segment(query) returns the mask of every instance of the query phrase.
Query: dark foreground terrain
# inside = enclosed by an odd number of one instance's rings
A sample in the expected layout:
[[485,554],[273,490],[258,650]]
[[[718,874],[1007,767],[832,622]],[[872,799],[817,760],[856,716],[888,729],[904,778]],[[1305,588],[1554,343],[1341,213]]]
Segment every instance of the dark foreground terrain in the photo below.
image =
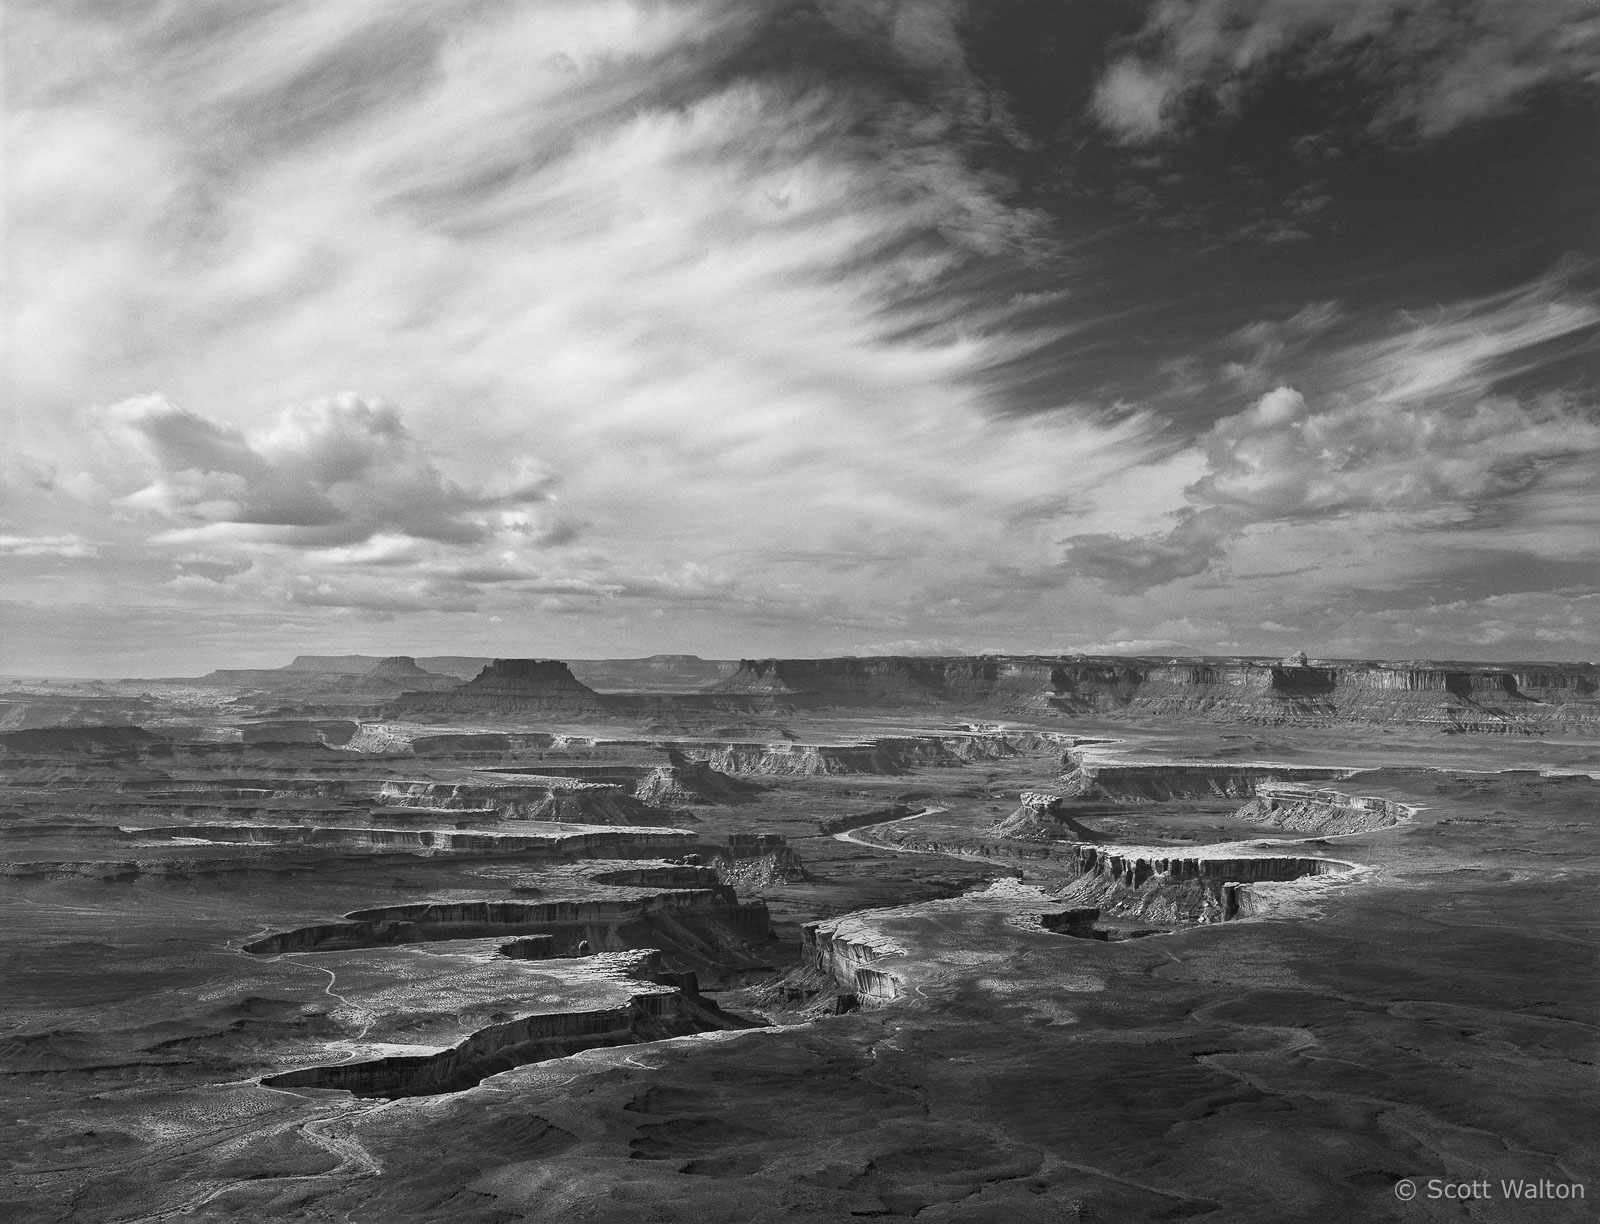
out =
[[274,671],[116,685],[20,683],[0,696],[4,904],[0,1217],[21,1221],[292,1220],[364,1221],[745,1220],[1098,1221],[1573,1220],[1593,1218],[1600,1187],[1598,1083],[1600,745],[1592,669],[1224,668],[927,665],[711,664],[677,657],[579,669],[526,661],[493,662],[476,678],[348,656]]

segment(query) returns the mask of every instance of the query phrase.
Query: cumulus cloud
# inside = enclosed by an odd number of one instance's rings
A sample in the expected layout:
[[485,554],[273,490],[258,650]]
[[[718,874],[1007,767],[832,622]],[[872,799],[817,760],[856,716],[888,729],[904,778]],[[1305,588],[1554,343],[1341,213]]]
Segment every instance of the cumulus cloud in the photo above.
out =
[[1460,408],[1398,405],[1379,400],[1358,401],[1314,413],[1297,390],[1280,386],[1245,411],[1218,422],[1202,440],[1212,470],[1191,489],[1196,499],[1212,506],[1238,508],[1254,520],[1322,516],[1366,509],[1428,511],[1458,503],[1473,504],[1530,488],[1551,464],[1600,456],[1600,424],[1568,409],[1558,398],[1525,404],[1509,398],[1488,398]]
[[[1348,344],[1321,362],[1323,387],[1315,401],[1291,385],[1278,385],[1241,410],[1216,421],[1195,442],[1205,470],[1185,490],[1186,502],[1165,530],[1145,534],[1085,533],[1065,539],[1064,569],[1125,594],[1213,572],[1248,535],[1275,536],[1282,563],[1262,568],[1279,573],[1298,571],[1307,549],[1288,542],[1299,528],[1316,528],[1325,551],[1331,524],[1350,519],[1352,532],[1368,539],[1397,529],[1451,531],[1480,536],[1480,547],[1506,543],[1547,556],[1578,556],[1600,537],[1600,510],[1572,494],[1600,479],[1600,414],[1593,403],[1561,391],[1512,393],[1498,389],[1507,377],[1537,370],[1545,345],[1590,335],[1600,322],[1600,308],[1563,296],[1559,288],[1543,283],[1513,294],[1443,310],[1425,322],[1403,318],[1389,336]],[[1269,361],[1288,335],[1324,326],[1336,312],[1320,305],[1283,324],[1246,329]],[[1412,578],[1420,581],[1456,564],[1445,551]]]
[[1419,5],[1409,0],[1163,0],[1154,6],[1128,51],[1111,62],[1094,91],[1094,112],[1113,137],[1130,144],[1145,143],[1180,131],[1192,100],[1203,96],[1227,112],[1256,79],[1274,71],[1332,72],[1361,81],[1376,101],[1369,120],[1375,129],[1430,137],[1513,108],[1538,87],[1600,80],[1600,17],[1590,0],[1468,0],[1464,3]]
[[520,456],[490,487],[473,491],[445,477],[391,406],[346,395],[284,408],[268,425],[247,432],[150,395],[119,403],[92,418],[115,448],[112,452],[135,471],[114,474],[149,481],[117,500],[121,506],[185,524],[158,537],[161,542],[250,541],[301,547],[346,548],[345,560],[383,561],[384,551],[408,540],[457,545],[479,545],[501,531],[535,535],[528,507],[547,500],[553,477],[534,459]]

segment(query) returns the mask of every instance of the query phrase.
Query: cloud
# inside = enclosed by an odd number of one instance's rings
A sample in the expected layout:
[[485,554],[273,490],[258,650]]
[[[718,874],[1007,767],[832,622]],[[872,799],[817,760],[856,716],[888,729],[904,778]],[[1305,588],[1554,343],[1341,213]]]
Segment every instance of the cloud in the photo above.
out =
[[944,657],[972,655],[976,653],[1002,653],[997,651],[973,651],[960,640],[914,638],[854,645],[849,649],[848,654],[867,657],[920,656]]
[[68,534],[53,536],[32,536],[0,535],[0,556],[25,557],[93,558],[99,555],[97,550],[75,535]]
[[1600,649],[1600,590],[1563,590],[1547,592],[1516,592],[1473,600],[1458,600],[1370,612],[1359,618],[1365,633],[1332,639],[1330,644],[1342,654],[1372,654],[1374,642],[1382,642],[1399,651],[1430,652],[1435,657],[1449,657],[1453,649],[1459,657],[1506,657],[1508,648],[1523,657],[1573,656],[1575,647],[1593,660]]
[[[1507,546],[1545,557],[1581,556],[1600,535],[1600,510],[1575,492],[1600,480],[1600,415],[1592,401],[1564,391],[1501,392],[1506,379],[1538,370],[1551,345],[1583,339],[1600,323],[1600,310],[1543,281],[1522,291],[1443,310],[1425,322],[1403,317],[1388,336],[1351,343],[1320,358],[1318,399],[1280,384],[1240,411],[1217,420],[1194,443],[1205,469],[1185,490],[1186,503],[1164,530],[1145,534],[1081,533],[1064,540],[1063,571],[1098,581],[1115,593],[1135,593],[1212,573],[1236,552],[1256,550],[1252,568],[1263,576],[1300,571],[1303,557],[1325,551],[1345,519],[1351,539],[1365,541],[1421,531],[1443,533],[1427,563],[1406,548],[1411,581],[1426,581],[1457,565],[1453,551]],[[1282,324],[1253,325],[1238,337],[1258,347],[1258,369],[1269,368],[1296,334],[1322,331],[1338,316],[1320,304]],[[1315,529],[1320,538],[1312,550],[1296,532]]]
[[1239,509],[1253,521],[1330,515],[1362,510],[1426,511],[1513,495],[1534,485],[1551,464],[1600,457],[1600,425],[1552,398],[1525,404],[1509,398],[1489,398],[1458,407],[1397,404],[1381,399],[1361,400],[1314,413],[1295,389],[1280,386],[1244,412],[1221,420],[1201,439],[1212,470],[1191,489],[1196,500],[1210,506]]
[[483,543],[501,531],[536,536],[528,508],[548,499],[552,475],[533,459],[519,456],[493,484],[473,492],[446,478],[391,406],[348,395],[286,407],[270,423],[248,433],[150,395],[126,401],[92,417],[128,471],[112,474],[149,481],[117,500],[120,506],[186,525],[157,536],[161,542],[232,541],[321,548],[345,547],[347,561],[362,556],[349,546],[366,546],[366,560],[381,560],[375,539],[470,545]]
[[1276,71],[1334,75],[1359,81],[1374,101],[1369,118],[1373,129],[1429,138],[1515,108],[1539,87],[1600,81],[1600,17],[1590,0],[1546,0],[1527,4],[1506,0],[1466,0],[1462,3],[1419,5],[1407,0],[1160,0],[1125,53],[1110,62],[1094,91],[1093,112],[1115,139],[1138,145],[1179,133],[1196,99],[1207,99],[1224,114],[1238,107],[1251,84]]
[[1126,143],[1144,143],[1161,136],[1168,126],[1171,111],[1183,84],[1175,73],[1151,68],[1133,59],[1124,59],[1110,65],[1096,87],[1091,104],[1094,115],[1116,136]]
[[[105,538],[128,564],[117,580],[181,598],[384,607],[477,606],[530,624],[528,595],[584,600],[607,613],[646,601],[780,619],[804,615],[873,621],[952,571],[1048,564],[1063,522],[1094,510],[1148,455],[1170,449],[1153,414],[1064,398],[1031,417],[1004,417],[990,392],[997,370],[1045,341],[1017,304],[973,288],[1049,249],[1043,218],[1015,204],[1010,183],[964,156],[965,133],[1009,139],[1002,107],[971,76],[956,36],[960,4],[835,5],[803,18],[893,57],[818,67],[775,34],[765,5],[594,0],[511,6],[462,0],[406,10],[288,1],[228,17],[176,9],[28,7],[22,19],[33,44],[63,51],[29,60],[13,142],[16,358],[3,374],[21,410],[17,443],[70,480],[87,480],[70,408],[114,403],[91,420],[104,446],[90,488],[31,510],[26,532]],[[172,585],[171,552],[203,553],[232,568],[217,581],[198,569]]]
[[[1576,565],[1585,524],[1583,404],[1512,385],[1589,314],[1556,290],[1447,308],[1372,334],[1356,302],[1316,303],[1191,354],[1192,382],[1149,404],[1109,402],[1112,393],[1042,378],[1071,312],[1099,310],[1093,269],[996,165],[1035,168],[1001,98],[966,59],[969,6],[950,0],[764,6],[720,0],[452,0],[395,6],[285,0],[244,7],[23,3],[8,9],[8,35],[29,48],[8,79],[8,357],[0,376],[10,415],[0,526],[7,539],[88,552],[9,565],[29,607],[69,606],[94,650],[125,650],[88,608],[165,604],[177,623],[254,616],[383,650],[374,619],[400,618],[436,651],[499,653],[524,640],[592,655],[652,648],[807,651],[882,639],[1025,643],[1047,624],[1109,642],[1160,637],[1131,606],[1152,585],[1204,601],[1228,575],[1296,570],[1319,518],[1318,562],[1365,578],[1390,572],[1343,520],[1369,522],[1388,553],[1434,575],[1467,536]],[[1137,142],[1179,130],[1196,98],[1247,84],[1278,56],[1339,56],[1358,45],[1317,17],[1283,43],[1281,6],[1155,6],[1146,38],[1116,51],[1097,101],[1103,122]],[[1394,51],[1369,48],[1381,103],[1415,126],[1452,45],[1420,18]],[[1567,44],[1479,38],[1490,68],[1526,44],[1534,75],[1567,80],[1584,53],[1578,25]],[[1427,535],[1428,565],[1383,533],[1402,519]],[[1304,397],[1291,414],[1256,409],[1280,385]],[[1281,217],[1287,235],[1319,207],[1310,195]],[[1493,106],[1516,105],[1531,87],[1509,81]],[[1513,5],[1494,29],[1534,29]],[[1227,419],[1198,442],[1184,423]],[[1427,68],[1408,95],[1399,63]],[[41,612],[30,633],[69,632]]]
[[1213,513],[1187,509],[1177,514],[1178,522],[1170,531],[1134,536],[1117,533],[1083,533],[1066,538],[1062,569],[1071,575],[1100,581],[1117,594],[1132,594],[1204,573],[1224,552],[1225,541],[1232,524]]

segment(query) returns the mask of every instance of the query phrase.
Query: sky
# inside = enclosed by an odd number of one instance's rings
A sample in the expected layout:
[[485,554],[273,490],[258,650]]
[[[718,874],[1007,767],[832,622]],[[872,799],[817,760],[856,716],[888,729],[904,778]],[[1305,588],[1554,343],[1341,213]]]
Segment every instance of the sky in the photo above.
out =
[[297,652],[595,657],[1005,653],[1288,654],[1328,658],[1600,659],[1600,6],[1592,0],[393,0],[12,0],[6,14],[0,489],[0,672],[137,677],[280,664]]

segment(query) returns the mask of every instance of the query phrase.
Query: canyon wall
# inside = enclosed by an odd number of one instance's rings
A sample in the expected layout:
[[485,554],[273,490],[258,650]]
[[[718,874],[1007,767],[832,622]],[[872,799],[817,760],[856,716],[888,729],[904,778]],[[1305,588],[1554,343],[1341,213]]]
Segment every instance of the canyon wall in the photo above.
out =
[[328,951],[433,941],[515,936],[550,935],[558,955],[575,955],[582,945],[597,952],[649,947],[681,950],[681,944],[703,949],[732,939],[760,946],[770,937],[770,919],[765,902],[738,902],[732,888],[719,883],[708,887],[680,888],[642,897],[587,901],[430,902],[353,911],[342,921],[321,923],[267,936],[246,945],[243,950],[251,955],[277,955],[293,952]]
[[1014,755],[1019,750],[1002,734],[972,734],[966,735],[884,737],[861,743],[824,745],[789,742],[704,744],[696,747],[682,746],[684,756],[724,773],[781,776],[806,776],[856,774],[899,775],[923,767],[950,767]]
[[265,1077],[262,1084],[283,1088],[303,1087],[348,1090],[355,1096],[393,1099],[458,1091],[497,1073],[534,1062],[563,1057],[588,1049],[653,1041],[700,1032],[753,1026],[723,1012],[711,1002],[675,989],[662,989],[634,995],[625,1006],[582,1011],[528,1015],[481,1029],[455,1047],[432,1054],[394,1056],[366,1061],[314,1067]]
[[985,656],[976,658],[851,658],[796,660],[745,660],[718,692],[769,696],[798,708],[897,708],[951,704],[975,709],[1055,711],[1070,714],[1206,719],[1219,722],[1325,724],[1347,722],[1407,725],[1444,732],[1555,733],[1600,727],[1600,670],[1591,664],[1488,665],[1343,662],[1299,665],[1258,659],[1200,660],[1106,659],[1030,656]]
[[1336,791],[1279,783],[1263,783],[1256,788],[1254,798],[1237,812],[1237,817],[1247,822],[1290,831],[1334,835],[1364,832],[1395,825],[1410,819],[1416,809],[1407,804],[1372,796],[1355,796]]
[[1187,856],[1151,850],[1075,845],[1063,852],[1076,858],[1077,878],[1057,895],[1078,903],[1091,903],[1109,915],[1167,924],[1213,923],[1237,918],[1252,912],[1249,886],[1253,883],[1282,882],[1349,871],[1349,864],[1319,858],[1287,856],[1233,857]]
[[1098,764],[1079,761],[1069,753],[1067,760],[1075,765],[1059,779],[1062,794],[1073,799],[1101,799],[1126,802],[1164,801],[1178,799],[1246,799],[1255,795],[1260,787],[1282,783],[1341,779],[1349,776],[1350,770],[1317,767],[1114,764]]
[[859,923],[847,918],[803,925],[801,932],[801,964],[829,979],[860,1006],[869,1009],[886,1005],[898,997],[900,992],[897,980],[880,966],[883,958],[903,951],[881,941],[875,943],[858,930]]

